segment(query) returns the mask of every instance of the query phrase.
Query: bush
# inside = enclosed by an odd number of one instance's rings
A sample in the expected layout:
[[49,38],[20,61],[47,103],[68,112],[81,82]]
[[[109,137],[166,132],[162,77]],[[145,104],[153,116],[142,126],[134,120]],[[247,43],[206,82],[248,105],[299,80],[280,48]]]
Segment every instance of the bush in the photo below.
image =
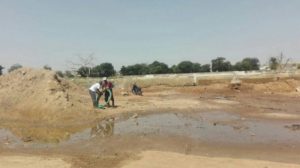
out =
[[52,68],[48,65],[44,65],[44,67],[42,67],[46,70],[52,70]]
[[90,72],[91,68],[89,67],[85,67],[84,66],[80,67],[77,71],[77,73],[82,77],[86,77],[90,76]]
[[0,76],[4,73],[1,71],[5,68],[4,67],[0,65]]
[[71,71],[67,71],[69,70],[65,71],[64,76],[65,76],[69,78],[73,78],[74,76]]
[[22,68],[22,65],[18,64],[15,64],[11,66],[8,70],[9,73],[17,69]]
[[62,78],[64,77],[64,75],[62,71],[56,71],[56,75],[57,75]]

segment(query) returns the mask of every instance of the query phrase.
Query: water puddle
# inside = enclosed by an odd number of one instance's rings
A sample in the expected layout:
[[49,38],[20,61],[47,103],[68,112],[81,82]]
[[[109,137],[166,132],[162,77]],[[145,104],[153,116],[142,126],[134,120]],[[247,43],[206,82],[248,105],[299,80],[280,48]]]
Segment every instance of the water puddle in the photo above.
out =
[[284,122],[248,119],[243,118],[237,115],[223,112],[210,112],[208,113],[196,113],[192,114],[174,113],[153,114],[142,116],[135,116],[126,120],[116,121],[114,118],[102,120],[92,128],[87,129],[82,132],[72,135],[66,143],[81,141],[90,139],[94,137],[105,137],[130,135],[135,136],[145,136],[149,135],[162,136],[184,136],[184,137],[197,139],[206,142],[217,142],[239,144],[266,144],[270,143],[277,144],[296,144],[300,143],[300,132],[290,130],[286,128],[286,125],[290,125],[291,123]]
[[10,130],[5,129],[1,128],[3,129],[0,129],[0,144],[3,145],[7,146],[8,147],[15,147],[17,145],[21,144],[22,142],[21,140],[9,131]]
[[[299,123],[292,123],[280,121],[276,121],[260,120],[244,118],[238,115],[232,113],[218,112],[209,112],[205,113],[160,113],[141,116],[135,115],[126,119],[121,119],[107,118],[100,121],[91,128],[88,128],[80,132],[70,135],[69,139],[59,143],[62,144],[70,144],[78,142],[85,141],[95,138],[108,138],[114,136],[122,137],[123,136],[156,136],[160,137],[173,136],[178,136],[195,139],[204,142],[219,143],[242,144],[285,144],[289,145],[294,144],[300,144],[300,131],[298,131]],[[4,129],[0,129],[0,144],[11,145],[24,144],[24,142],[16,137],[8,130]]]

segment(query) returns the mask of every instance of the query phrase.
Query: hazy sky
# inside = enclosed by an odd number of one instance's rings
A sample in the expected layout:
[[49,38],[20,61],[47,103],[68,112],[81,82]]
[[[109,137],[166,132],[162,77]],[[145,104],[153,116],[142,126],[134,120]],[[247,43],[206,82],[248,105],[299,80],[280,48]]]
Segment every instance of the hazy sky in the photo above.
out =
[[36,67],[42,67],[47,64],[54,69],[66,70],[68,60],[78,61],[78,55],[86,56],[92,53],[96,56],[95,65],[104,62],[111,62],[117,70],[123,65],[131,65],[137,63],[150,63],[156,60],[172,65],[184,60],[188,60],[204,64],[219,56],[225,57],[233,63],[245,57],[258,57],[263,64],[271,56],[277,56],[282,51],[286,57],[292,58],[295,62],[300,62],[300,0],[0,0],[0,64],[8,69],[12,64],[17,63],[27,66]]

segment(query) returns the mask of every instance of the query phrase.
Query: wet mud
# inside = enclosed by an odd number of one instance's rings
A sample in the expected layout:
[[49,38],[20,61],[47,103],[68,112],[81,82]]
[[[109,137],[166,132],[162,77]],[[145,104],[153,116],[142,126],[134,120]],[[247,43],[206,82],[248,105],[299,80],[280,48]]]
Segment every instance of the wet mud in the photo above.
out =
[[189,113],[172,113],[160,113],[144,115],[139,116],[135,114],[130,117],[108,117],[95,122],[94,126],[86,128],[82,131],[70,135],[67,139],[63,140],[58,143],[50,143],[32,142],[24,137],[18,137],[9,131],[9,129],[0,129],[0,143],[4,144],[8,147],[15,147],[19,145],[29,144],[41,147],[73,144],[90,140],[94,138],[107,139],[115,137],[122,139],[122,137],[134,136],[153,136],[158,137],[174,136],[183,137],[188,139],[192,139],[203,142],[229,144],[235,145],[236,144],[271,144],[295,145],[300,144],[300,135],[298,131],[298,124],[295,124],[288,121],[274,121],[250,118],[245,118],[237,114],[224,112],[211,112]]

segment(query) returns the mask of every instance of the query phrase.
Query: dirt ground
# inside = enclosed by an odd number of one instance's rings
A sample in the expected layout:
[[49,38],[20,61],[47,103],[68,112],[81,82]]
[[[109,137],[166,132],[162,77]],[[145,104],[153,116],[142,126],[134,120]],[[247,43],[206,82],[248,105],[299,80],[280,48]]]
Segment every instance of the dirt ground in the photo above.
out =
[[[154,86],[143,88],[143,96],[132,95],[128,89],[115,87],[114,94],[117,108],[93,109],[86,85],[76,85],[73,81],[59,78],[51,71],[24,68],[0,77],[0,167],[10,168],[29,167],[41,167],[108,168],[112,167],[123,168],[148,167],[164,168],[173,167],[250,167],[300,167],[300,131],[300,93],[296,91],[300,85],[300,81],[293,79],[275,79],[271,82],[242,83],[241,87],[233,90],[228,83],[224,83],[201,86],[172,87],[164,86]],[[123,94],[129,91],[129,95]]]

